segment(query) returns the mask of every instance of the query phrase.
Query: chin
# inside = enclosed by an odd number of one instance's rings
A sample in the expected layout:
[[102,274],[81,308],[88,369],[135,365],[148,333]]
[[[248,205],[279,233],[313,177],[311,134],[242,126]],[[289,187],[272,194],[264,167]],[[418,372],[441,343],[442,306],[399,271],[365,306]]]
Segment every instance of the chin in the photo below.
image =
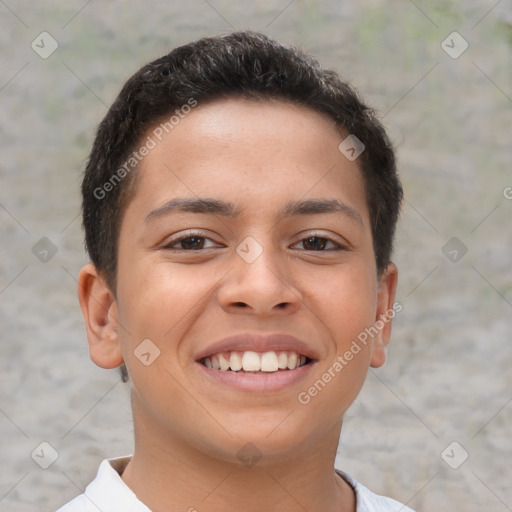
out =
[[288,411],[280,414],[279,421],[268,422],[261,419],[248,421],[240,420],[237,425],[229,430],[233,437],[227,435],[213,444],[211,437],[205,440],[204,449],[209,455],[228,463],[250,467],[254,465],[265,466],[284,463],[302,457],[309,452],[314,452],[318,443],[325,433],[323,429],[315,429],[304,424],[295,424],[292,419],[295,413]]

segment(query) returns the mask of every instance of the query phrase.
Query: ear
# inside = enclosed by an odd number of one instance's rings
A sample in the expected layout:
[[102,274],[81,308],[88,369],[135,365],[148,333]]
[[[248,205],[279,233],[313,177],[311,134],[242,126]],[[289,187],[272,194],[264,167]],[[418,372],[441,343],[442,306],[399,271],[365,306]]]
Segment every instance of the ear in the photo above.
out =
[[373,338],[372,356],[370,365],[376,369],[385,363],[387,355],[387,348],[389,344],[391,334],[392,320],[397,311],[394,305],[395,295],[398,277],[398,268],[391,262],[383,272],[379,282],[377,293],[377,307],[375,325],[379,332]]
[[81,269],[78,278],[78,296],[85,323],[89,345],[90,357],[95,364],[103,368],[115,368],[123,364],[123,359],[119,334],[119,327],[117,305],[114,294],[94,265],[88,264]]

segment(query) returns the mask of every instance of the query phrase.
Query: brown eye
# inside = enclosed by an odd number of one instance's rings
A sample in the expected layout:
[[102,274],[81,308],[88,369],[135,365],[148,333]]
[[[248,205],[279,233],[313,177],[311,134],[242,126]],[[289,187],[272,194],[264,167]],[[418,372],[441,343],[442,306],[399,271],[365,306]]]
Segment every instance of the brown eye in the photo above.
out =
[[342,250],[346,248],[340,244],[330,239],[325,237],[315,236],[309,236],[299,241],[296,245],[302,246],[302,249],[308,251],[326,252],[329,251]]
[[205,237],[194,236],[182,239],[178,242],[180,246],[179,248],[186,250],[195,250],[204,248]]
[[309,237],[303,240],[302,242],[304,249],[309,250],[324,250],[326,245],[327,245],[328,240],[324,238],[313,236],[314,237]]
[[209,238],[204,236],[192,234],[191,235],[179,237],[171,241],[165,246],[162,248],[177,251],[197,251],[205,249],[209,249],[219,247],[219,245]]

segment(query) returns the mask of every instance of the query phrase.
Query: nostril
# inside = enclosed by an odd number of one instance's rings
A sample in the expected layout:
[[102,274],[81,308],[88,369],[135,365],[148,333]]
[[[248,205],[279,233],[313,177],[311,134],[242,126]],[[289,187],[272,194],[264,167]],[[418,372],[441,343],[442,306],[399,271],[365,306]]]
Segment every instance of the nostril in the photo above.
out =
[[238,307],[247,307],[247,304],[243,302],[235,302],[234,305]]

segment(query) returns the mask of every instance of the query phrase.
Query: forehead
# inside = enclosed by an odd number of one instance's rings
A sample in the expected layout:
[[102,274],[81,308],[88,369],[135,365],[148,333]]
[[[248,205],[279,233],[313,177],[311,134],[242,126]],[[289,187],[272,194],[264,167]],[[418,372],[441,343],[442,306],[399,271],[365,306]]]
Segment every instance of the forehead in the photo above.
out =
[[[174,135],[172,142],[168,136],[168,141],[176,145],[185,141],[188,147],[202,148],[205,141],[216,146],[216,151],[228,150],[230,152],[256,150],[261,158],[267,153],[266,148],[279,149],[284,154],[288,148],[299,153],[301,148],[305,149],[302,156],[313,147],[328,146],[332,141],[332,137],[336,142],[340,136],[340,131],[331,118],[310,108],[287,101],[274,99],[254,99],[228,98],[199,104],[180,120],[179,124],[163,135]],[[265,141],[265,147],[260,143]],[[306,145],[305,138],[309,141]]]
[[139,164],[135,201],[144,201],[148,208],[160,207],[174,197],[220,197],[243,206],[250,198],[259,197],[261,206],[269,206],[273,203],[320,196],[332,198],[342,195],[345,203],[364,203],[355,205],[362,210],[361,215],[366,216],[366,203],[364,199],[362,174],[357,161],[349,161],[337,148],[345,136],[329,117],[308,108],[283,101],[269,100],[226,99],[198,105],[166,125],[166,119],[149,129],[146,136],[151,139],[153,148]]

